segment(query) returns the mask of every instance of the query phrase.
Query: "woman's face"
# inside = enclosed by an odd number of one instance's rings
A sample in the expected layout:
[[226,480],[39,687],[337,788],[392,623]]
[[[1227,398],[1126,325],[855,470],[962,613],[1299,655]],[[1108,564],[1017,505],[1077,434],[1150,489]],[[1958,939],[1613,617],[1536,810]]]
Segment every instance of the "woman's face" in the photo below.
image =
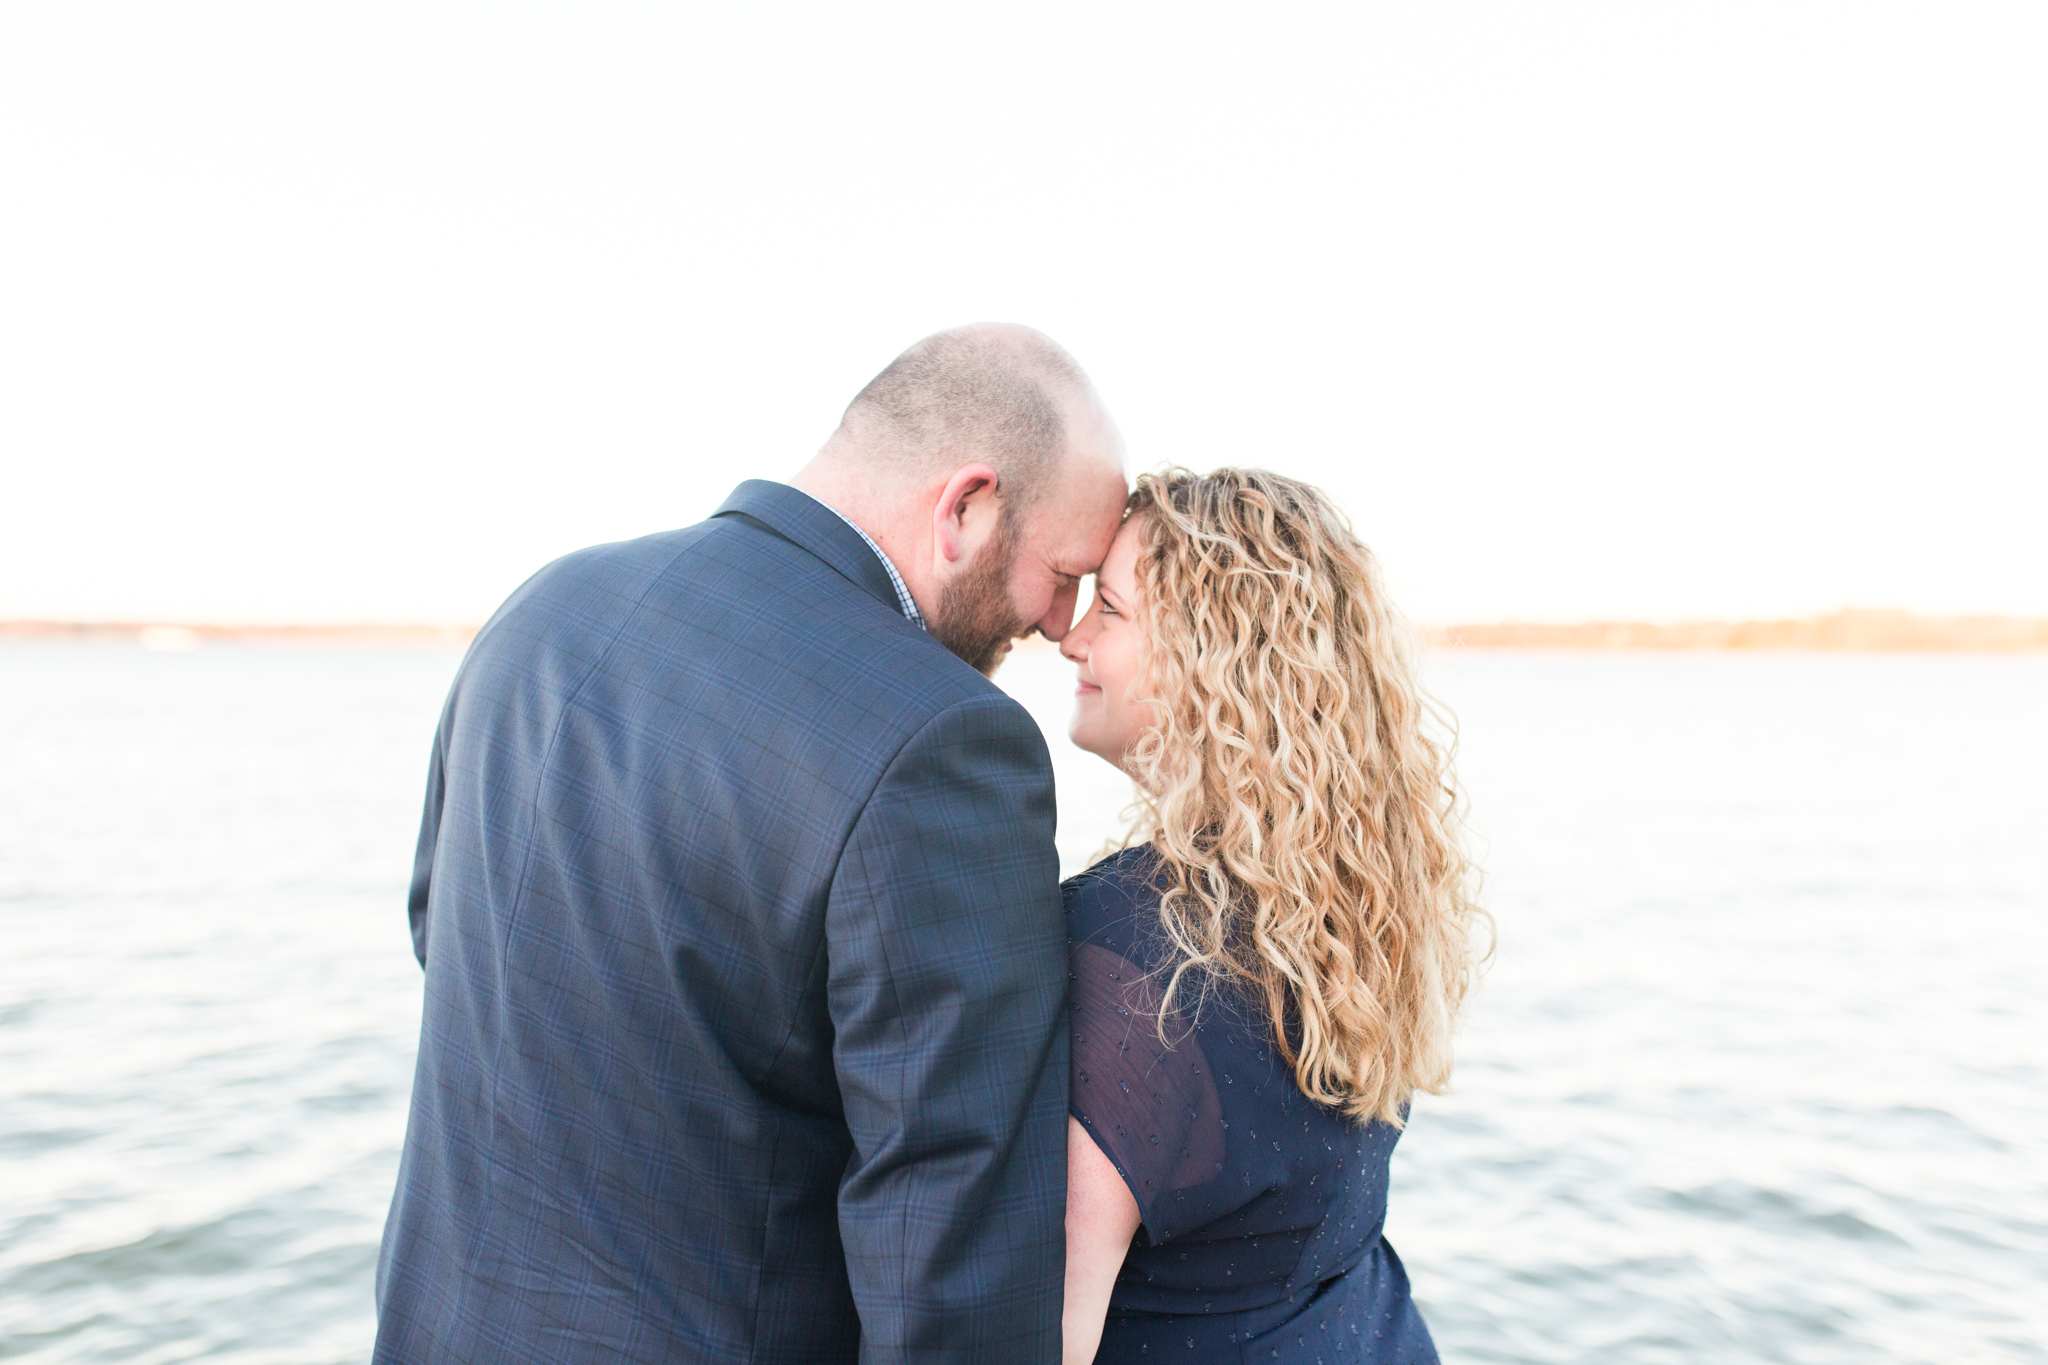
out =
[[1141,614],[1143,607],[1136,594],[1135,565],[1139,547],[1139,518],[1131,518],[1121,527],[1096,575],[1095,595],[1086,613],[1061,640],[1061,654],[1078,666],[1075,707],[1068,734],[1077,746],[1127,770],[1128,753],[1153,722],[1153,705],[1134,701],[1145,663],[1145,643]]

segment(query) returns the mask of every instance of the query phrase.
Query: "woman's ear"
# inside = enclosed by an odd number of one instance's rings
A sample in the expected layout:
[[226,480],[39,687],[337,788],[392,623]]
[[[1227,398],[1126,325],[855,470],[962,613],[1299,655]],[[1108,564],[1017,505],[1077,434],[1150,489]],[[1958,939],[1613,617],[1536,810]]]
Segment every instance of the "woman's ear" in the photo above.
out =
[[948,480],[933,508],[933,539],[935,554],[944,564],[955,564],[968,553],[972,537],[967,527],[978,511],[993,511],[999,477],[992,467],[982,462],[961,466]]

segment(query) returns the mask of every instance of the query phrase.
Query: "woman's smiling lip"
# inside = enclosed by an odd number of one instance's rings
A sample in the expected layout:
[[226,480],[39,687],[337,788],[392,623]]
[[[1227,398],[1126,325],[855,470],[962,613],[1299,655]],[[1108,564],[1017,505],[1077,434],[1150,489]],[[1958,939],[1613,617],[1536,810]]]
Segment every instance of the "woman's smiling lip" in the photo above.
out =
[[1100,687],[1083,679],[1077,679],[1076,694],[1083,694],[1101,692]]

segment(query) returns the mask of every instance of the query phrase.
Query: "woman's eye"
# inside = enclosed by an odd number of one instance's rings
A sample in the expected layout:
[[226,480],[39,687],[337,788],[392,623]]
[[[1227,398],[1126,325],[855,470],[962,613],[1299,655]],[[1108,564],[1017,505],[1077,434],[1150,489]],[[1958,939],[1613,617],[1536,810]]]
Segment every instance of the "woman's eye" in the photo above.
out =
[[1105,601],[1100,604],[1099,609],[1101,613],[1107,616],[1116,616],[1120,614],[1110,605]]

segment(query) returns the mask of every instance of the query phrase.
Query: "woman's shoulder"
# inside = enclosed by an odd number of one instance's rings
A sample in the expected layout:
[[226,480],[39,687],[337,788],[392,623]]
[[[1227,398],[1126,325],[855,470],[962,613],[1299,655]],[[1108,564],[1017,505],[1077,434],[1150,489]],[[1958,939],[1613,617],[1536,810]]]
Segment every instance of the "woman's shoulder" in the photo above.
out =
[[[1118,851],[1061,884],[1069,926],[1069,937],[1076,942],[1095,941],[1121,949],[1127,945],[1134,922],[1156,907],[1161,893],[1154,883],[1159,860],[1150,845],[1139,845]],[[1109,943],[1105,939],[1120,939],[1123,943]]]

